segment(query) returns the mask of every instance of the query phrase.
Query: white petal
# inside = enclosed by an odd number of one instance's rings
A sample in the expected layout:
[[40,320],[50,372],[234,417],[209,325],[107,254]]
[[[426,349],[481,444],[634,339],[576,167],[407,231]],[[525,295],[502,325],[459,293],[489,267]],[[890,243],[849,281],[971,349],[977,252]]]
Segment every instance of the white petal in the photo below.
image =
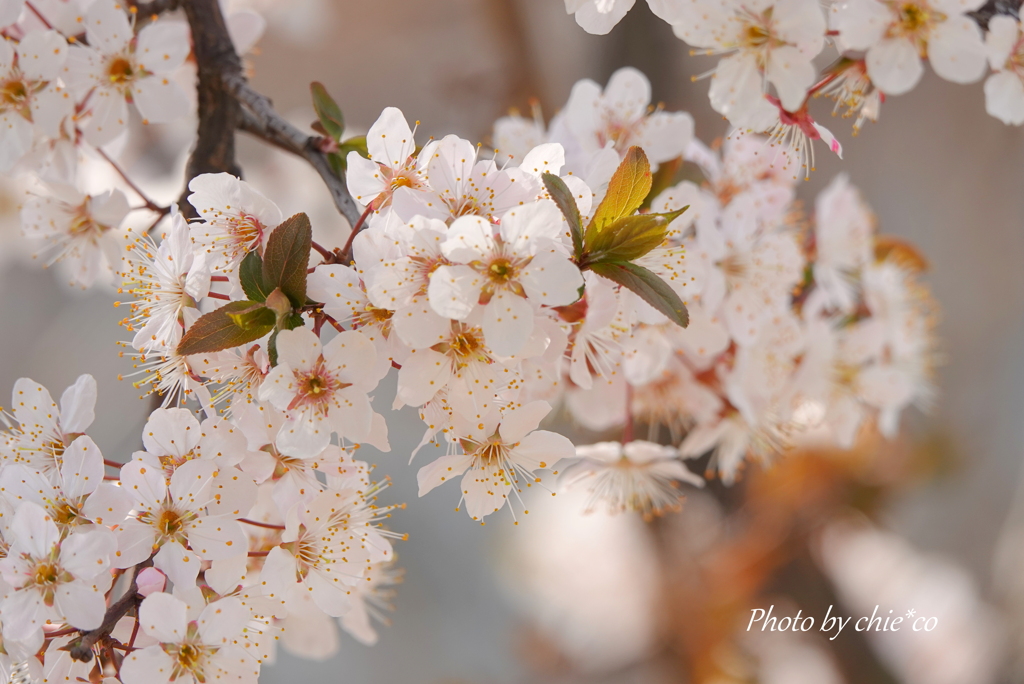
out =
[[198,619],[199,632],[203,642],[208,645],[220,647],[230,643],[237,638],[251,617],[249,609],[237,598],[229,597],[208,604],[203,610]]
[[59,533],[56,525],[44,509],[36,504],[27,501],[21,503],[16,510],[10,530],[10,539],[19,551],[25,552],[35,557],[47,557],[59,540]]
[[74,533],[61,543],[60,564],[69,572],[78,578],[91,580],[107,570],[117,547],[117,541],[115,536],[110,530],[103,528],[93,528],[94,531]]
[[552,407],[547,402],[537,400],[524,405],[518,408],[507,410],[503,416],[499,431],[504,443],[513,443],[518,441],[538,427],[542,419],[550,413]]
[[934,28],[929,39],[928,50],[928,59],[935,73],[947,80],[957,83],[969,83],[979,80],[985,72],[987,62],[985,48],[980,28],[973,20],[963,16],[953,16]]
[[813,83],[815,76],[815,70],[810,60],[795,47],[787,45],[774,49],[770,52],[767,67],[767,76],[778,92],[783,109],[790,111],[797,111],[803,103],[806,97],[806,91]]
[[106,604],[103,593],[86,582],[76,581],[58,585],[55,592],[55,600],[57,608],[72,626],[85,630],[95,629],[101,625],[106,611]]
[[174,121],[186,115],[189,109],[189,102],[187,94],[170,75],[155,74],[138,80],[134,87],[133,101],[143,119],[143,123],[166,123]]
[[866,62],[869,77],[881,91],[889,95],[898,95],[909,91],[917,84],[923,73],[923,67],[915,47],[909,40],[898,38],[886,39],[882,40],[867,51]]
[[984,89],[986,97],[986,111],[992,116],[1009,125],[1021,125],[1024,121],[1024,83],[1013,71],[1004,71],[989,76],[984,85]]
[[[97,387],[95,379],[91,375],[86,374],[79,376],[74,384],[68,387],[62,395],[61,400],[61,425],[65,433],[72,434],[84,432],[92,423],[95,417],[94,409],[97,396]],[[127,212],[127,205],[125,201],[125,211],[117,220],[118,225]]]
[[520,352],[532,333],[534,326],[534,308],[527,300],[506,290],[500,290],[491,300],[484,309],[483,332],[488,345],[494,353],[503,356],[511,356]]
[[402,365],[398,375],[398,397],[406,404],[412,406],[421,406],[434,397],[437,391],[445,387],[451,377],[451,363],[446,356],[431,349],[420,349],[413,352]]
[[68,446],[63,455],[61,470],[62,490],[67,497],[76,499],[92,493],[104,479],[104,467],[102,455],[95,443],[86,435],[82,435]]
[[207,516],[195,521],[190,527],[188,533],[189,545],[203,560],[217,560],[229,558],[247,550],[247,540],[239,522],[224,516]]
[[190,51],[190,38],[188,25],[181,21],[167,20],[159,20],[144,27],[138,34],[135,54],[139,65],[149,72],[163,74],[173,71],[183,64]]
[[164,643],[179,643],[185,640],[187,629],[186,604],[170,594],[161,592],[150,595],[143,600],[139,609],[139,621],[143,630],[149,635]]
[[165,574],[176,586],[188,587],[194,585],[202,563],[199,556],[187,550],[177,542],[170,542],[164,544],[153,559],[153,566]]
[[420,469],[417,474],[417,479],[419,486],[419,496],[421,497],[439,485],[463,474],[472,462],[472,457],[464,454],[454,454],[441,457]]
[[176,663],[172,656],[163,651],[159,644],[134,651],[126,656],[122,664],[120,672],[120,678],[123,684],[169,684]]
[[412,131],[403,114],[399,109],[387,106],[366,134],[367,149],[373,161],[396,169],[402,166],[415,150],[415,143]]
[[455,320],[463,320],[469,316],[479,299],[483,282],[482,278],[469,266],[440,266],[431,274],[428,289],[428,299],[433,310],[442,317]]

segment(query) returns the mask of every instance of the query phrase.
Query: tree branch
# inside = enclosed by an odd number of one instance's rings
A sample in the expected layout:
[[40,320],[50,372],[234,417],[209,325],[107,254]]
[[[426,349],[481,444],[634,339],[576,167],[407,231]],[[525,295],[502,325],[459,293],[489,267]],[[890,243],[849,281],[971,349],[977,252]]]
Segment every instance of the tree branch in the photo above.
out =
[[[99,641],[108,635],[114,629],[121,618],[140,603],[140,597],[137,592],[136,576],[133,574],[132,580],[126,592],[116,601],[109,606],[102,622],[99,627],[84,634],[67,649],[73,659],[84,662],[90,662],[93,657],[92,647]],[[133,572],[137,573],[140,566],[136,566]]]
[[274,109],[268,98],[252,89],[241,73],[225,74],[224,80],[228,89],[244,107],[238,120],[239,128],[277,147],[305,159],[319,174],[330,192],[336,208],[348,221],[351,226],[355,226],[361,214],[356,203],[349,193],[343,179],[334,174],[324,153],[318,147],[318,136],[312,136],[302,132],[280,116]]
[[[240,177],[241,171],[236,162],[234,133],[237,127],[240,109],[238,103],[226,87],[228,77],[242,77],[242,63],[234,48],[218,0],[180,0],[190,25],[197,68],[198,124],[197,139],[186,169],[188,181],[200,174],[226,172]],[[185,217],[196,218],[196,212],[187,201],[187,188],[178,202]]]

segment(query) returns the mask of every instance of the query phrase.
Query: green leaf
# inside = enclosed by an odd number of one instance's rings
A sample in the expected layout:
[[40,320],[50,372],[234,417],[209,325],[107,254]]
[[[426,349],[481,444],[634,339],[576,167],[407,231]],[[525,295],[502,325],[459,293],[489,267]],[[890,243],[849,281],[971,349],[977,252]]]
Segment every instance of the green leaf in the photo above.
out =
[[311,224],[306,214],[300,213],[285,220],[271,232],[263,257],[263,282],[267,288],[281,288],[295,307],[301,306],[306,300],[307,273],[312,239]]
[[327,160],[330,167],[335,176],[343,179],[347,168],[347,162],[344,156],[333,152],[326,155]]
[[669,221],[661,216],[648,214],[631,216],[620,219],[599,232],[591,232],[587,234],[584,243],[586,265],[602,262],[634,261],[661,245],[665,238]]
[[349,152],[354,151],[364,158],[369,158],[369,154],[367,146],[366,135],[350,137],[339,144],[339,154],[343,157],[347,157]]
[[649,209],[654,199],[664,191],[680,182],[679,173],[683,167],[684,161],[682,157],[676,157],[676,158],[663,162],[659,166],[657,171],[653,173],[652,180],[652,186],[640,208],[642,210]]
[[625,262],[603,262],[594,264],[590,268],[597,274],[613,281],[637,294],[645,301],[674,322],[683,327],[688,326],[688,313],[685,305],[667,283],[650,270],[636,264]]
[[320,82],[313,82],[310,86],[314,108],[320,122],[327,134],[336,141],[340,141],[345,127],[343,115],[340,108],[327,92],[326,88]]
[[268,356],[271,367],[275,367],[278,363],[278,354],[276,342],[279,330],[275,329],[268,341]]
[[649,161],[641,148],[633,146],[627,152],[624,158],[610,180],[606,195],[599,205],[587,229],[587,233],[594,231],[599,232],[607,226],[624,217],[632,215],[642,204],[648,195],[652,185],[652,178]]
[[177,347],[177,354],[184,355],[210,353],[239,346],[259,339],[275,328],[276,315],[260,303],[252,301],[238,301],[229,303],[223,307],[202,316],[188,329]]
[[239,269],[239,276],[242,289],[250,300],[258,302],[265,302],[268,294],[273,288],[267,287],[263,280],[263,262],[258,252],[253,251],[248,253],[241,262]]
[[571,191],[562,179],[558,176],[549,172],[542,173],[542,179],[546,189],[564,216],[569,226],[574,249],[574,254],[577,261],[583,257],[583,230],[582,219],[574,197]]

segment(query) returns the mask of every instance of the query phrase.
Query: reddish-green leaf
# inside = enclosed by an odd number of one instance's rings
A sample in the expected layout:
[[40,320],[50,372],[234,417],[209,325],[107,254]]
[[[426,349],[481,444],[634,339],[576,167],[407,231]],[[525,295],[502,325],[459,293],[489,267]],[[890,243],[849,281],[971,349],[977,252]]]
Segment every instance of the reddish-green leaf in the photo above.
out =
[[326,133],[336,141],[340,141],[344,131],[344,118],[340,108],[327,92],[325,87],[320,82],[313,82],[310,86],[314,107],[320,123]]
[[604,261],[632,261],[639,258],[661,245],[665,238],[669,221],[659,215],[634,215],[617,220],[599,232],[589,232],[584,242],[585,254],[585,264],[590,265]]
[[275,328],[276,314],[258,302],[250,301],[236,301],[228,304],[199,318],[186,332],[177,348],[177,353],[183,355],[210,353],[239,346],[259,339]]
[[543,183],[549,194],[564,216],[569,226],[574,249],[574,254],[576,259],[582,258],[583,252],[583,232],[582,219],[574,197],[571,191],[562,179],[556,175],[546,171],[542,176]]
[[295,307],[304,305],[306,298],[307,272],[312,240],[312,231],[310,222],[306,214],[300,213],[285,220],[271,232],[263,257],[263,282],[267,288],[281,288]]
[[641,148],[635,146],[630,148],[610,180],[606,194],[596,210],[592,219],[587,228],[587,232],[595,231],[599,232],[612,223],[624,217],[632,215],[642,204],[649,193],[652,185],[652,176],[648,159]]
[[258,302],[265,302],[268,294],[274,288],[268,288],[263,281],[263,266],[262,259],[257,251],[247,253],[242,260],[239,269],[239,277],[242,289],[250,300]]
[[603,262],[594,264],[590,268],[597,274],[613,281],[637,294],[645,301],[674,322],[683,327],[688,326],[688,313],[685,305],[667,283],[650,270],[636,264],[625,262]]

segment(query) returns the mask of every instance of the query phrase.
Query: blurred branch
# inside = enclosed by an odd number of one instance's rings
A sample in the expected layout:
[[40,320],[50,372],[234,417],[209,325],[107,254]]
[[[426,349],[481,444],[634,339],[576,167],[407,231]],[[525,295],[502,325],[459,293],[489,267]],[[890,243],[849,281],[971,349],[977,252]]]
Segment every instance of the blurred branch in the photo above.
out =
[[[191,29],[197,70],[198,122],[197,139],[186,169],[186,176],[189,181],[200,174],[226,172],[240,177],[242,171],[236,163],[234,134],[239,116],[239,104],[227,89],[226,82],[229,77],[242,77],[242,63],[234,48],[219,3],[215,0],[180,0]],[[186,200],[188,192],[187,188],[178,203],[185,217],[196,217],[195,211]]]
[[[244,75],[241,61],[235,50],[217,0],[180,0],[191,27],[198,72],[199,123],[197,140],[186,170],[188,180],[204,173],[226,172],[240,177],[241,171],[236,162],[234,132],[241,129],[273,145],[305,159],[318,173],[326,185],[339,212],[354,226],[361,215],[342,178],[334,174],[325,155],[319,148],[319,137],[303,133],[278,114],[267,97],[252,89]],[[183,196],[179,203],[185,215],[195,215]]]
[[181,6],[181,0],[152,0],[148,2],[138,2],[138,0],[129,0],[129,6],[135,8],[144,16],[150,16],[157,15],[176,10]]
[[356,226],[361,213],[347,189],[344,180],[335,174],[328,163],[326,155],[319,148],[319,137],[305,134],[280,116],[274,109],[270,100],[250,87],[245,77],[239,73],[226,76],[228,88],[234,97],[245,106],[239,119],[239,128],[277,147],[305,159],[319,174],[330,192],[336,208],[348,221],[351,226]]

